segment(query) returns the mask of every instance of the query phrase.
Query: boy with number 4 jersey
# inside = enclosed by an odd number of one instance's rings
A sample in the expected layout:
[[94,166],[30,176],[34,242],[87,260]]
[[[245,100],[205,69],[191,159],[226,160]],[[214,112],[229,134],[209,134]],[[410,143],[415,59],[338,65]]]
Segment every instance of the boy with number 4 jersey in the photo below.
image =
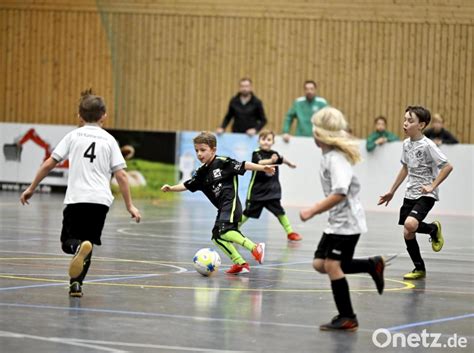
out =
[[141,216],[137,208],[133,205],[129,188],[127,175],[125,171],[126,165],[117,143],[113,137],[101,127],[107,116],[105,103],[102,97],[94,95],[90,89],[81,94],[79,110],[80,127],[67,134],[59,143],[54,150],[51,157],[42,164],[30,186],[22,194],[20,200],[23,205],[27,204],[39,184],[58,163],[69,158],[69,171],[68,184],[64,202],[66,206],[63,211],[63,222],[61,234],[62,250],[66,253],[74,255],[69,267],[70,284],[69,295],[73,297],[81,297],[83,281],[88,271],[91,261],[93,245],[101,245],[101,235],[108,210],[114,199],[110,189],[110,180],[113,173],[116,178],[127,209],[136,222],[140,222]]

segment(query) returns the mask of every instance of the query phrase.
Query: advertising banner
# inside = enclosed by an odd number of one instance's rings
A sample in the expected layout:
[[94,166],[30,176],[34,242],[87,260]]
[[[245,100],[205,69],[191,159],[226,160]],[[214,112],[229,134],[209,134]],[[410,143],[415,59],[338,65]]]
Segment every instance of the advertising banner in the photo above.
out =
[[[20,124],[18,123],[0,123],[0,143],[2,150],[0,158],[0,183],[8,183],[29,184],[33,179],[39,167],[50,155],[63,136],[76,127],[69,125]],[[68,160],[61,163],[43,180],[42,185],[63,186],[67,186],[68,170]]]

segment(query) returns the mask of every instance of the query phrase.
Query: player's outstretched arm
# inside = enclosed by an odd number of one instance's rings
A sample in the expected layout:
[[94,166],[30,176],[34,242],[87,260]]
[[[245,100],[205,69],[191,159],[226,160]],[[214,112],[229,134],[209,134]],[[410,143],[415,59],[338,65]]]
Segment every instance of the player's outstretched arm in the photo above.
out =
[[396,179],[389,192],[383,195],[381,195],[377,205],[380,205],[384,203],[386,207],[393,197],[396,191],[408,174],[407,164],[403,164],[401,169],[399,173],[396,178]]
[[262,165],[249,162],[245,162],[245,170],[258,171],[264,172],[268,174],[274,175],[275,173],[275,166],[271,165]]
[[125,170],[122,169],[115,172],[114,175],[118,183],[120,191],[123,197],[126,207],[128,211],[132,217],[139,224],[141,217],[139,210],[133,205],[128,180],[128,176]]
[[169,186],[171,185],[166,184],[161,187],[161,191],[166,192],[182,192],[187,190],[187,189],[182,182],[180,184]]
[[346,196],[343,194],[330,194],[329,196],[317,203],[311,207],[304,209],[300,211],[300,218],[302,221],[306,221],[310,219],[316,215],[324,212],[330,209],[345,199]]
[[33,196],[35,190],[39,184],[49,173],[57,164],[58,162],[51,157],[49,157],[40,167],[33,181],[30,185],[22,194],[20,198],[20,201],[23,205],[28,204],[28,200]]
[[293,163],[288,160],[289,159],[283,158],[283,163],[287,165],[291,168],[295,168],[297,167],[296,164]]

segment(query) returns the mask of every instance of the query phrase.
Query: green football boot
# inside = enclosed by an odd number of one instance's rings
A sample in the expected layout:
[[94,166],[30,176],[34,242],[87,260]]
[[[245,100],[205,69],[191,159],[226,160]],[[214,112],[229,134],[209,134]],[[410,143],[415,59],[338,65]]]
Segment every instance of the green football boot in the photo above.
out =
[[444,244],[444,239],[442,233],[441,225],[439,221],[434,221],[432,224],[436,225],[437,229],[436,237],[432,237],[431,240],[432,250],[435,252],[439,252],[442,248]]
[[417,280],[426,277],[426,271],[425,271],[414,269],[413,271],[404,275],[403,278],[406,280]]

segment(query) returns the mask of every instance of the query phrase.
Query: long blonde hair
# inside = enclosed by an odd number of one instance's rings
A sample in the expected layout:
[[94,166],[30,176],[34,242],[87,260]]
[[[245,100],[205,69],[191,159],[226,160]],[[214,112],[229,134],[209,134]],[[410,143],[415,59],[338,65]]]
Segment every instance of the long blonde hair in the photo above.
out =
[[347,126],[348,126],[343,114],[338,109],[331,107],[327,107],[320,110],[312,116],[313,130],[313,134],[316,139],[327,145],[335,148],[341,151],[352,165],[362,160],[359,148],[359,143],[350,135],[346,132]]

